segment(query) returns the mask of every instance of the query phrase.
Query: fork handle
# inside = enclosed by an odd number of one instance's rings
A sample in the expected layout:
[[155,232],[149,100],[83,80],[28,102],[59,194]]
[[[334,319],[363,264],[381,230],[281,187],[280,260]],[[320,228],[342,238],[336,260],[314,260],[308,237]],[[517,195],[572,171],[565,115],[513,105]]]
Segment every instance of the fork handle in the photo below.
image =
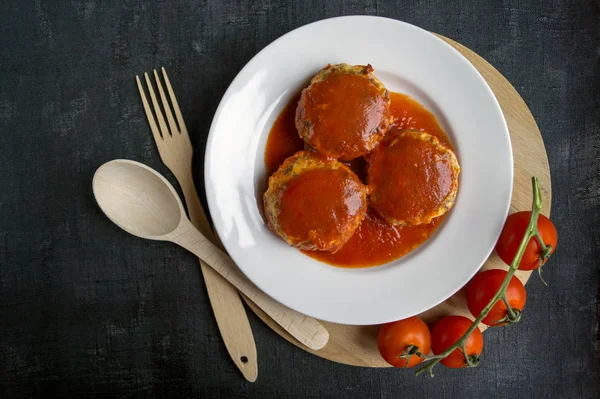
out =
[[180,186],[182,189],[190,221],[204,236],[214,243],[214,236],[206,214],[203,208],[193,181],[193,176],[190,164],[189,170],[182,172],[177,172],[176,177]]
[[[258,370],[256,345],[246,311],[237,290],[219,274],[200,259],[200,264],[212,309],[223,341],[228,352],[234,363],[248,381],[253,382],[257,379]],[[202,232],[204,236],[211,240],[215,238],[211,230],[194,185],[190,166],[185,174],[177,173],[176,176],[183,192],[191,223]]]
[[316,320],[288,308],[271,298],[258,288],[242,273],[229,256],[203,236],[189,221],[183,220],[179,227],[169,236],[170,240],[189,250],[204,261],[226,279],[294,337],[304,345],[314,350],[319,350],[327,344],[329,337],[328,331]]

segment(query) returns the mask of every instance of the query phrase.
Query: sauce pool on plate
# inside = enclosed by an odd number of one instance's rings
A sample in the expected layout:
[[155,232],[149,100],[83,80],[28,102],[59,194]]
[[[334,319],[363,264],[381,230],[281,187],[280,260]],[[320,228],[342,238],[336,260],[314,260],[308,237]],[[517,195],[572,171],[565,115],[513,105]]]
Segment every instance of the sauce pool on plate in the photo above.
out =
[[[398,227],[389,224],[369,208],[366,217],[350,240],[338,251],[334,253],[323,251],[301,251],[307,255],[323,262],[339,267],[358,268],[382,265],[404,256],[418,247],[432,235],[444,217],[434,218],[430,223],[416,226]],[[265,153],[265,162],[267,177],[274,173],[286,158],[303,149],[305,144],[299,136],[294,123],[295,112],[299,97],[298,95],[284,108],[276,120],[268,136]],[[390,92],[391,103],[390,112],[394,116],[396,129],[424,131],[435,137],[445,146],[452,148],[450,141],[433,114],[408,95]],[[363,171],[357,170],[357,176],[364,176]]]

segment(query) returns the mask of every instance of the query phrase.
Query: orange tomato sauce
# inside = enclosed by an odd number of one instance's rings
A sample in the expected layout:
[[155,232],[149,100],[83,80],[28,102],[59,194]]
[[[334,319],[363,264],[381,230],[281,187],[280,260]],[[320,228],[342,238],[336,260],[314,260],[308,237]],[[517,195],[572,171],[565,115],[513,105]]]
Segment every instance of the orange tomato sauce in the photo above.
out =
[[[386,222],[373,211],[369,209],[367,216],[351,239],[338,251],[334,253],[323,251],[301,251],[307,255],[322,262],[336,266],[352,268],[368,267],[381,265],[402,257],[415,249],[428,239],[434,232],[442,221],[443,217],[433,219],[431,223],[417,226],[396,227]],[[280,166],[287,157],[304,148],[304,143],[297,133],[294,122],[296,105],[299,97],[295,97],[282,111],[275,122],[268,136],[265,154],[265,164],[268,178]],[[391,101],[390,113],[395,117],[395,126],[400,129],[424,131],[438,138],[442,144],[451,147],[450,141],[433,114],[409,96],[401,93],[390,93]],[[357,171],[359,178],[363,176],[362,171]]]
[[448,196],[455,192],[457,175],[453,167],[454,156],[439,145],[436,139],[424,133],[411,131],[404,131],[393,128],[387,134],[383,141],[369,155],[368,181],[371,188],[370,205],[381,215],[388,220],[395,220],[397,224],[417,225],[424,222],[428,223],[432,217],[437,216],[445,209]]
[[365,208],[365,190],[355,176],[345,168],[339,168],[334,170],[326,169],[315,169],[304,172],[294,178],[287,183],[280,197],[280,212],[278,216],[279,225],[286,234],[304,241],[311,240],[320,248],[331,248],[330,242],[335,242],[340,236],[348,237],[352,231],[348,231],[348,224],[354,221],[353,227],[361,219]]
[[342,159],[353,159],[368,152],[371,135],[387,116],[388,109],[387,100],[379,91],[377,87],[364,77],[345,73],[332,73],[325,80],[311,84],[308,88],[303,91],[297,113],[301,120],[296,120],[298,130],[303,129],[306,122],[310,125],[306,139],[309,144],[323,154]]
[[295,118],[296,106],[301,96],[297,94],[281,112],[274,123],[269,133],[267,141],[264,159],[266,168],[267,178],[273,174],[279,167],[283,163],[285,159],[299,151],[303,150],[305,146],[304,142],[298,135],[295,125]]

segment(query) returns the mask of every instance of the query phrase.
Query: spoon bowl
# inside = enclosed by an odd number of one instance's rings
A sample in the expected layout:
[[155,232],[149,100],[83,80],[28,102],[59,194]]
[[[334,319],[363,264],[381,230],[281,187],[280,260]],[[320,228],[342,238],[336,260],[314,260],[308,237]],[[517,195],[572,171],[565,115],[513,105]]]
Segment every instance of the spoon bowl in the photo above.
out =
[[129,160],[113,160],[102,165],[96,172],[93,179],[93,192],[99,206],[110,220],[129,233],[145,239],[162,240],[178,227],[185,213],[180,199],[173,187],[164,177],[145,165]]

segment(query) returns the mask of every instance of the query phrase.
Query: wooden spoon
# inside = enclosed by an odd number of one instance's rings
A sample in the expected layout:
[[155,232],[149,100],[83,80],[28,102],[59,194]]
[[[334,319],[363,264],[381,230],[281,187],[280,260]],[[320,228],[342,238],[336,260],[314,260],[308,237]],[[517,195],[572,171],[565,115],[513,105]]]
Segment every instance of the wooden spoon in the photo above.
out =
[[193,226],[187,217],[180,199],[172,185],[160,174],[146,165],[131,160],[113,160],[101,166],[95,173],[92,184],[94,195],[100,207],[109,219],[129,233],[142,238],[154,240],[169,241],[179,245],[193,253],[214,269],[249,298],[275,321],[299,341],[311,349],[318,350],[325,346],[329,338],[329,333],[319,322],[314,319],[287,308],[261,291],[240,271],[231,258],[208,240]]

